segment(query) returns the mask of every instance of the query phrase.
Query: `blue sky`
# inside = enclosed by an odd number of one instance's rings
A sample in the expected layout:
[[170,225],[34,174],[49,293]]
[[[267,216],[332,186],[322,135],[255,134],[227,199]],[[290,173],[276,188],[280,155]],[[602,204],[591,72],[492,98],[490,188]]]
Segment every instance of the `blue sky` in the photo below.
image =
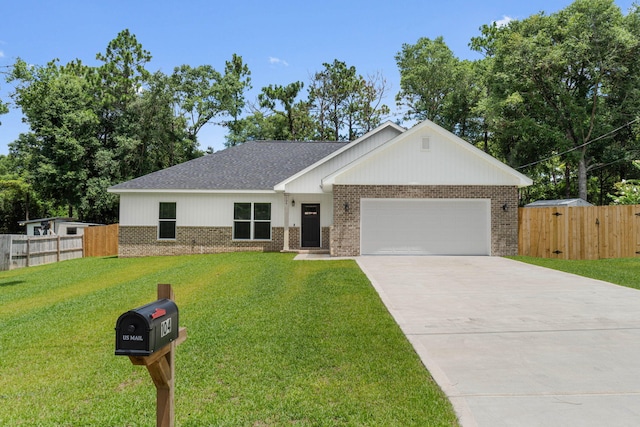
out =
[[[55,58],[65,63],[77,58],[89,65],[99,65],[95,58],[122,29],[129,29],[154,57],[147,67],[151,71],[160,70],[168,74],[180,64],[198,65],[209,64],[221,72],[233,53],[240,54],[251,70],[253,88],[246,96],[252,102],[262,87],[271,84],[285,85],[298,80],[308,83],[310,75],[322,68],[322,63],[338,59],[356,67],[361,75],[382,73],[390,87],[385,103],[395,110],[395,95],[399,90],[399,75],[394,57],[404,43],[414,44],[420,37],[443,37],[456,56],[462,59],[479,58],[467,47],[471,37],[477,36],[481,25],[507,19],[522,19],[541,11],[552,13],[569,5],[571,0],[460,0],[432,1],[425,0],[369,1],[329,0],[315,2],[278,0],[264,1],[173,0],[49,1],[23,0],[19,1],[3,0],[0,22],[0,72],[20,57],[28,63],[42,65]],[[8,144],[29,128],[21,122],[21,111],[12,109],[11,113],[0,117],[0,154],[8,153]],[[199,133],[201,148],[212,146],[216,151],[223,148],[225,131],[210,124]],[[4,101],[12,88],[3,79],[0,83],[0,96]],[[634,0],[615,0],[626,15]]]

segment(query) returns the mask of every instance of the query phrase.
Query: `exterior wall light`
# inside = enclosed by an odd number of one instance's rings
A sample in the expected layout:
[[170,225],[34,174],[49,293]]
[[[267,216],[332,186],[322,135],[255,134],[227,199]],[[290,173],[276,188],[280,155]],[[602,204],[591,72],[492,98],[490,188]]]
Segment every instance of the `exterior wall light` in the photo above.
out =
[[344,203],[344,210],[345,212],[349,212],[349,203],[347,202],[348,203]]

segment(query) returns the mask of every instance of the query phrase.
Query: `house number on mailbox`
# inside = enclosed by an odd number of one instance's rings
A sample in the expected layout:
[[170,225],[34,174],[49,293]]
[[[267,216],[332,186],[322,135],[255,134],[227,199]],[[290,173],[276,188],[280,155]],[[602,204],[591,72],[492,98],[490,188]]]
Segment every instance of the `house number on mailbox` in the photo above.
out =
[[170,333],[172,327],[171,318],[169,318],[161,322],[160,329],[160,336],[163,337]]

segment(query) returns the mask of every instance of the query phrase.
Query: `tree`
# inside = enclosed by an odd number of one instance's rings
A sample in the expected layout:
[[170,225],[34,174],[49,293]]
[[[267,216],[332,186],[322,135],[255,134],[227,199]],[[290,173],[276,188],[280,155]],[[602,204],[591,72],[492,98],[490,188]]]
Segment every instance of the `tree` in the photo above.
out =
[[[625,92],[638,79],[632,71],[637,71],[639,39],[629,28],[618,7],[610,0],[578,0],[566,8],[552,15],[541,13],[520,21],[511,21],[506,27],[483,26],[481,37],[473,40],[472,45],[486,54],[490,61],[489,94],[497,121],[493,127],[494,137],[503,155],[514,165],[533,163],[551,155],[559,155],[565,159],[568,170],[577,170],[578,196],[586,200],[588,196],[588,171],[609,161],[621,161],[620,155],[631,151],[627,140],[623,142],[628,146],[620,150],[620,135],[613,133],[616,124],[624,121],[619,101],[611,102],[623,92],[634,99],[626,104],[638,106],[637,91]],[[637,9],[629,19],[637,19]],[[631,111],[625,111],[627,119]]]
[[333,63],[323,63],[324,69],[314,74],[309,89],[309,101],[312,113],[318,125],[318,137],[323,140],[354,139],[378,125],[384,115],[388,114],[389,108],[381,103],[386,87],[386,82],[379,74],[367,80],[357,73],[356,68],[336,59]]
[[152,57],[149,51],[145,50],[137,40],[136,36],[126,29],[119,33],[108,45],[105,52],[96,54],[96,58],[104,63],[98,69],[98,75],[101,80],[100,88],[101,88],[100,96],[108,113],[114,113],[121,112],[128,103],[133,101],[149,78],[150,74],[145,67]]
[[285,127],[281,116],[275,115],[267,115],[262,111],[258,109],[253,109],[253,112],[245,117],[238,119],[234,127],[234,131],[225,136],[226,141],[225,144],[228,148],[248,141],[271,140],[278,134],[278,130]]
[[53,62],[44,67],[29,67],[19,58],[14,67],[13,78],[21,83],[16,90],[15,103],[20,106],[30,126],[32,137],[26,136],[12,146],[15,153],[25,157],[27,167],[40,194],[58,204],[67,206],[69,216],[73,216],[73,212],[80,204],[85,184],[90,175],[87,159],[88,154],[94,152],[98,146],[97,131],[99,123],[92,94],[88,88],[87,69],[78,63],[73,63],[62,67]]
[[19,221],[28,220],[32,217],[44,217],[58,212],[52,206],[42,200],[34,189],[28,174],[16,161],[12,155],[7,156],[3,155],[0,158],[0,233],[5,234],[16,234],[24,232],[24,228],[19,225]]
[[388,106],[381,103],[388,89],[387,82],[383,75],[379,72],[376,73],[368,76],[368,80],[361,79],[360,90],[358,94],[357,101],[353,106],[357,106],[355,113],[356,113],[355,123],[358,128],[358,135],[354,134],[354,132],[350,132],[350,139],[355,139],[355,137],[366,133],[372,130],[380,124],[384,118],[390,114],[390,110]]
[[242,57],[233,53],[231,61],[226,61],[225,66],[225,72],[221,82],[219,95],[223,111],[231,118],[221,124],[228,127],[231,135],[230,141],[238,141],[233,136],[239,132],[239,125],[240,116],[246,104],[244,96],[244,93],[251,88],[251,73],[247,65],[243,63]]
[[189,138],[193,141],[197,141],[197,135],[204,125],[208,123],[216,116],[223,112],[222,100],[220,98],[220,88],[222,77],[211,65],[203,65],[194,68],[188,65],[184,65],[175,68],[171,78],[175,100],[175,114],[184,118],[187,125]]
[[400,85],[401,90],[396,97],[397,105],[406,107],[405,120],[422,120],[427,119],[447,127],[445,123],[447,116],[445,112],[445,103],[449,94],[454,91],[456,83],[456,70],[459,62],[444,41],[443,36],[432,40],[423,36],[413,45],[403,43],[402,50],[395,56],[401,76]]
[[453,73],[454,80],[453,89],[444,100],[442,123],[444,127],[471,143],[483,142],[485,151],[488,151],[488,137],[484,113],[480,106],[482,101],[487,95],[483,74],[485,70],[483,61],[472,61],[464,60],[457,63]]
[[[56,206],[65,205],[69,215],[96,222],[112,222],[117,220],[118,198],[106,191],[111,185],[189,160],[202,154],[197,148],[196,133],[205,121],[199,119],[189,123],[184,115],[174,115],[178,90],[171,78],[159,72],[152,75],[143,67],[152,56],[137,42],[134,35],[125,30],[110,42],[105,53],[96,55],[104,63],[98,67],[87,67],[77,60],[62,66],[53,61],[45,66],[30,66],[18,59],[12,70],[11,80],[17,83],[14,99],[30,125],[30,132],[23,135],[11,145],[12,154],[28,176],[33,190]],[[221,113],[218,80],[212,98],[205,101],[214,103],[214,114]],[[194,89],[195,96],[187,100],[200,109],[201,104],[192,100],[200,94]],[[201,109],[203,117],[209,114],[208,105]],[[195,77],[187,83],[199,83]]]
[[[7,114],[9,111],[9,105],[7,102],[3,102],[1,98],[0,100],[0,115]],[[10,74],[10,71],[1,71],[0,74],[2,74],[6,76]],[[0,67],[1,68],[6,68],[7,70],[11,70],[9,66],[5,67]],[[0,121],[0,125],[2,124]]]
[[472,143],[483,141],[485,150],[488,151],[488,132],[482,103],[487,93],[484,83],[484,67],[481,62],[471,61],[459,61],[440,36],[435,39],[421,38],[414,45],[404,44],[401,51],[395,56],[401,74],[400,91],[396,97],[397,105],[406,108],[404,119],[409,120],[430,120]]
[[347,66],[344,62],[336,60],[331,64],[323,62],[324,70],[314,74],[309,92],[309,99],[314,108],[319,126],[319,138],[325,140],[337,140],[341,138],[340,131],[345,122],[347,112],[349,95],[355,90],[358,83],[355,66]]
[[[297,81],[286,86],[276,85],[271,85],[264,87],[258,97],[260,107],[265,108],[273,115],[278,116],[272,120],[273,124],[273,134],[267,139],[284,140],[307,140],[313,138],[315,124],[310,115],[310,104],[306,101],[296,101],[300,92],[304,85],[302,82]],[[278,103],[282,106],[281,110],[277,109]]]

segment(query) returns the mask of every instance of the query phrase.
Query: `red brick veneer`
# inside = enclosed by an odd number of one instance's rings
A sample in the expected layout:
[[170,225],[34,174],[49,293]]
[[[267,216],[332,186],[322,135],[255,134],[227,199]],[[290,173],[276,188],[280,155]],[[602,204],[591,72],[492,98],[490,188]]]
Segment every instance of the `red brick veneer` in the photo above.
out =
[[[157,240],[157,226],[119,226],[119,257],[130,257],[164,255],[174,255],[249,251],[272,252],[281,251],[284,246],[284,230],[281,226],[272,228],[272,241],[232,241],[232,227],[177,227],[175,240]],[[290,249],[300,249],[300,232],[299,227],[290,227],[289,232]],[[323,249],[329,249],[329,241],[330,231],[329,227],[322,227]]]
[[[362,185],[333,185],[333,218],[334,222],[331,228],[331,240],[330,244],[332,256],[360,256],[360,198],[425,198],[429,199],[446,198],[464,198],[491,199],[491,255],[498,256],[518,255],[518,189],[514,186],[416,186],[398,185],[384,186]],[[349,203],[349,211],[344,210],[345,203]],[[507,210],[502,209],[506,203]]]

